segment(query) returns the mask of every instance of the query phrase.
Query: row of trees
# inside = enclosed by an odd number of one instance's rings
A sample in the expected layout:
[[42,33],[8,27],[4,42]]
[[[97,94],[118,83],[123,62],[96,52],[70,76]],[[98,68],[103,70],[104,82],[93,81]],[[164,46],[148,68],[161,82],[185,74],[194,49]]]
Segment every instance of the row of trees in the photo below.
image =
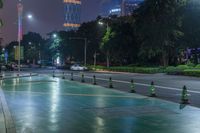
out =
[[[178,63],[184,63],[177,59],[179,59],[183,50],[190,48],[198,49],[200,40],[200,0],[145,0],[141,5],[139,9],[134,12],[132,16],[119,17],[113,16],[106,18],[98,17],[96,20],[82,24],[80,28],[76,31],[56,31],[49,33],[47,39],[43,39],[39,34],[30,32],[24,35],[22,42],[25,49],[25,60],[39,60],[40,57],[43,60],[49,60],[56,59],[58,56],[62,58],[63,62],[72,61],[77,61],[82,62],[84,59],[84,40],[76,40],[70,39],[75,37],[82,38],[87,38],[87,60],[89,64],[92,64],[94,60],[94,55],[97,55],[97,62],[101,64],[106,64],[106,61],[111,63],[111,65],[127,65],[131,64],[140,65],[164,65],[162,66],[174,65]],[[17,42],[11,42],[7,48],[11,56],[13,47],[17,45]],[[198,63],[198,52],[196,52],[194,58],[194,63]],[[99,25],[99,22],[103,22],[105,25]],[[56,32],[57,37],[53,37]]]

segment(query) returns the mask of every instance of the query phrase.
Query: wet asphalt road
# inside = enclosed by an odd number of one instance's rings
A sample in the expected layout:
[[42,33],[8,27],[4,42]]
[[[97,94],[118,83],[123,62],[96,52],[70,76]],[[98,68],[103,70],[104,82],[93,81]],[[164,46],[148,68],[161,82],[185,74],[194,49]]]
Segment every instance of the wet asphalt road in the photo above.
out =
[[127,73],[123,73],[101,72],[89,72],[91,71],[86,72],[69,71],[46,69],[34,69],[29,70],[25,70],[28,72],[28,71],[47,74],[51,74],[51,76],[54,70],[56,74],[56,76],[62,76],[62,72],[65,72],[65,77],[66,79],[70,79],[71,75],[70,77],[71,72],[73,72],[74,76],[74,81],[76,81],[80,82],[81,80],[81,74],[84,73],[85,77],[85,83],[92,84],[93,80],[92,79],[94,74],[96,76],[97,80],[97,84],[104,87],[108,87],[109,83],[108,80],[111,76],[112,77],[114,89],[121,90],[121,91],[130,92],[131,88],[131,84],[130,83],[131,79],[133,79],[135,83],[136,93],[147,96],[149,95],[149,86],[152,81],[155,83],[156,89],[157,98],[166,100],[178,103],[180,103],[182,89],[184,85],[186,85],[188,89],[189,95],[189,99],[190,105],[198,107],[200,107],[200,78],[183,76],[178,76],[162,74],[143,74]]

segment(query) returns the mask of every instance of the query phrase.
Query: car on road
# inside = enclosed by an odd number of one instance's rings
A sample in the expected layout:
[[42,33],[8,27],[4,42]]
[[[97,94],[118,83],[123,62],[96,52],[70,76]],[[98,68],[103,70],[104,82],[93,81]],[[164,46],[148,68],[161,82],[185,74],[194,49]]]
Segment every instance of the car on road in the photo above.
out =
[[77,71],[84,71],[88,70],[88,68],[79,64],[75,64],[71,66],[70,69],[70,70]]

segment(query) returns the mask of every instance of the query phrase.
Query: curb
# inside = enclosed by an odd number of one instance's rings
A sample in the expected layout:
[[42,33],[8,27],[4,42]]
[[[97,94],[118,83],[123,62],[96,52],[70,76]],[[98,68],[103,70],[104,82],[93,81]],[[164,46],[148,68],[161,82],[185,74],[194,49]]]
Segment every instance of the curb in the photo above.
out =
[[11,114],[9,110],[9,108],[6,101],[4,94],[2,90],[2,88],[0,88],[0,104],[1,102],[4,117],[6,132],[7,133],[16,133],[16,130],[14,122]]

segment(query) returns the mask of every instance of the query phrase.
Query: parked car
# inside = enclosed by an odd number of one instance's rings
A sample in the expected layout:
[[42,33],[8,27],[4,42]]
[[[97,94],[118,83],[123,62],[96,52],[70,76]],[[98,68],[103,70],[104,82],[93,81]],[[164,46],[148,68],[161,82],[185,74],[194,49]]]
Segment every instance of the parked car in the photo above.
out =
[[77,71],[83,71],[88,70],[88,68],[84,66],[82,66],[78,64],[75,64],[71,66],[70,69],[70,70]]

